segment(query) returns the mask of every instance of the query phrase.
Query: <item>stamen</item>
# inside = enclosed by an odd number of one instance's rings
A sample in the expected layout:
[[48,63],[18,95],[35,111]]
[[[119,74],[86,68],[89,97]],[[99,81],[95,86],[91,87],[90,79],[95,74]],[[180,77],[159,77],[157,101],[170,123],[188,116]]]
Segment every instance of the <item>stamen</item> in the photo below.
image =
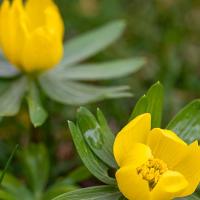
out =
[[149,159],[148,161],[143,164],[139,167],[137,167],[137,173],[145,180],[149,182],[149,186],[150,190],[152,190],[158,182],[162,174],[168,170],[167,166],[165,162],[159,159]]

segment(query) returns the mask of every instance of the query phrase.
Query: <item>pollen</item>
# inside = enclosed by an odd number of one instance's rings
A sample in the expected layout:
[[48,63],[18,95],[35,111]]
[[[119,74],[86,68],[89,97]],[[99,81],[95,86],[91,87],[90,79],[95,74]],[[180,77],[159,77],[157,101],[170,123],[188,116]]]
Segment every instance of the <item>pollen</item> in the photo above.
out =
[[148,181],[150,190],[152,190],[158,182],[163,173],[167,171],[168,170],[167,166],[165,162],[159,159],[149,159],[149,160],[145,162],[145,163],[138,167],[137,168],[137,172],[144,180]]

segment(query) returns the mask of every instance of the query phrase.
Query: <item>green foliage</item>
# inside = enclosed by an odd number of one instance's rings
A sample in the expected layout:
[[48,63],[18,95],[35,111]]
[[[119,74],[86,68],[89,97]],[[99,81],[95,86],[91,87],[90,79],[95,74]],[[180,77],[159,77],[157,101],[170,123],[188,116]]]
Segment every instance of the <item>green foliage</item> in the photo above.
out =
[[145,63],[145,59],[143,58],[132,58],[128,59],[123,59],[114,61],[98,63],[96,64],[80,64],[78,65],[60,68],[57,69],[56,72],[50,72],[47,74],[51,74],[51,77],[57,79],[71,80],[78,81],[89,81],[106,80],[123,77],[139,70]]
[[190,143],[194,141],[195,140],[199,140],[200,136],[200,100],[194,100],[194,101],[190,103],[179,112],[170,122],[167,127],[167,128],[172,130],[175,132],[183,139],[187,142]]
[[6,61],[6,60],[3,56],[1,52],[0,53],[0,64],[1,68],[0,73],[0,78],[9,78],[19,75],[19,71]]
[[[122,0],[55,0],[59,6],[65,21],[65,57],[55,69],[42,74],[30,83],[17,69],[7,62],[0,52],[0,110],[1,122],[0,164],[2,169],[4,168],[14,144],[19,143],[25,147],[30,141],[44,143],[48,148],[40,144],[45,150],[40,154],[44,156],[47,152],[47,158],[41,158],[50,163],[48,171],[48,175],[44,172],[41,183],[37,179],[43,169],[36,153],[31,153],[29,147],[18,154],[23,155],[25,151],[29,153],[24,157],[30,157],[33,163],[25,164],[20,158],[12,162],[3,180],[3,184],[0,190],[0,199],[9,200],[49,200],[54,198],[59,199],[82,199],[79,197],[87,197],[84,199],[110,199],[125,200],[113,186],[101,186],[97,188],[88,188],[66,193],[79,188],[78,182],[88,179],[91,175],[85,167],[75,168],[80,164],[71,145],[70,139],[63,126],[63,122],[67,119],[74,119],[74,108],[69,106],[63,106],[48,100],[44,95],[45,94],[51,99],[64,105],[80,105],[92,103],[107,98],[113,98],[130,97],[133,90],[135,99],[110,100],[88,106],[92,111],[98,106],[104,111],[109,121],[109,125],[102,112],[98,109],[96,117],[85,108],[81,108],[81,117],[88,120],[78,119],[82,125],[74,124],[80,133],[88,151],[92,158],[106,168],[106,173],[116,167],[113,161],[112,150],[113,134],[109,126],[115,130],[119,130],[125,122],[134,100],[146,91],[150,84],[159,79],[165,87],[166,93],[164,114],[162,119],[162,108],[163,90],[161,85],[155,84],[136,104],[132,114],[131,119],[140,114],[146,112],[152,113],[152,127],[159,127],[162,122],[163,126],[174,131],[188,143],[199,139],[199,99],[188,104],[191,99],[199,98],[200,85],[199,74],[200,59],[198,42],[200,37],[199,20],[199,1],[177,0],[178,1],[164,0],[149,1],[143,0],[124,0],[122,5]],[[131,76],[124,81],[120,78],[139,71],[146,61],[142,56],[148,57],[148,66],[134,76]],[[92,31],[85,32],[120,17],[126,19],[127,26],[122,20],[113,22]],[[177,199],[188,200],[200,200],[199,190],[191,196]],[[95,148],[95,143],[100,143],[105,132],[107,136],[106,143],[99,148]],[[36,130],[31,126],[23,102],[24,97],[27,102],[30,119]],[[64,157],[64,161],[58,159],[57,154],[63,154],[63,151],[71,154]],[[96,181],[92,179],[80,186],[96,185]],[[189,104],[174,116],[169,124],[165,126],[169,120],[183,106]],[[17,115],[21,105],[21,112],[15,117],[10,118],[2,117]],[[40,153],[38,145],[33,145],[36,152]],[[66,147],[59,153],[60,143]],[[94,175],[95,170],[87,166]],[[114,85],[114,87],[104,87],[108,84]],[[124,31],[123,39],[118,40]],[[50,115],[47,121],[47,114],[46,109]],[[34,193],[33,188],[39,188]],[[130,86],[120,86],[125,84]],[[160,111],[156,111],[157,106]],[[32,168],[33,164],[33,170],[25,168]],[[37,183],[41,187],[36,187]],[[45,122],[44,126],[39,127]]]
[[78,168],[71,172],[65,177],[61,177],[53,182],[53,184],[48,184],[50,164],[48,152],[46,147],[42,144],[33,144],[19,152],[20,167],[22,170],[22,175],[25,177],[23,182],[12,174],[6,173],[2,182],[0,190],[0,199],[7,200],[17,200],[21,199],[32,200],[48,200],[52,199],[57,196],[66,192],[74,190],[79,188],[78,183],[90,177],[91,176],[87,169],[83,167]]
[[77,190],[74,192],[70,192],[62,195],[53,199],[54,200],[65,200],[69,199],[74,200],[78,200],[82,199],[92,200],[96,199],[97,200],[117,200],[119,199],[121,195],[119,191],[118,191],[116,187],[110,186],[97,186],[99,187],[94,187]]
[[2,182],[5,175],[12,160],[18,149],[19,145],[16,145],[11,154],[6,164],[4,169],[1,174],[0,179],[0,186]]
[[[114,136],[111,131],[102,112],[98,108],[97,113],[97,120],[94,115],[85,108],[81,107],[77,113],[77,123],[69,122],[69,128],[70,128],[73,140],[80,157],[85,165],[90,171],[94,176],[104,183],[109,184],[114,184],[114,180],[111,181],[111,177],[107,174],[109,168],[117,168],[116,162],[109,162],[114,160],[112,150],[114,140]],[[191,103],[178,113],[174,118],[169,124],[167,128],[176,131],[182,138],[188,142],[192,141],[199,138],[198,132],[200,131],[199,111],[200,106],[199,99]],[[131,119],[135,117],[140,114],[148,112],[152,114],[152,127],[160,127],[161,118],[162,114],[163,98],[163,89],[162,85],[158,82],[151,87],[148,91],[146,95],[139,99],[131,115]],[[99,186],[101,187],[90,188],[78,190],[64,194],[55,198],[55,200],[70,199],[74,200],[78,198],[85,199],[109,199],[113,200],[118,199],[124,199],[116,189],[118,196],[107,194],[107,187],[111,186]],[[197,192],[188,197],[179,199],[186,199],[190,200],[195,199],[195,200],[200,199],[200,197],[197,190]],[[97,191],[101,191],[100,195]],[[102,196],[102,192],[104,196]]]
[[29,113],[32,124],[36,127],[37,127],[43,124],[45,121],[47,117],[47,113],[44,109],[41,103],[40,96],[38,89],[36,85],[33,81],[30,81],[29,88],[27,96],[27,101],[29,109]]
[[[117,40],[122,34],[125,28],[125,22],[120,20],[109,23],[102,27],[89,32],[69,41],[64,44],[64,57],[60,64],[53,69],[32,77],[28,76],[29,84],[27,82],[27,78],[18,78],[19,73],[15,70],[12,70],[12,66],[6,63],[5,59],[1,55],[0,60],[0,65],[2,65],[2,70],[0,74],[0,77],[5,78],[8,82],[8,87],[6,91],[2,91],[2,95],[0,99],[0,116],[8,116],[17,114],[20,108],[21,102],[27,90],[28,95],[26,99],[28,104],[30,117],[32,124],[36,127],[41,126],[45,121],[47,117],[47,113],[43,107],[40,98],[41,94],[37,87],[37,81],[46,95],[50,98],[62,104],[77,105],[81,105],[102,100],[106,98],[110,98],[131,97],[132,95],[128,86],[114,86],[110,87],[100,86],[95,86],[88,83],[83,83],[79,81],[104,80],[118,78],[128,75],[139,70],[145,63],[145,58],[130,58],[121,60],[99,63],[101,64],[78,64],[81,62],[103,50]],[[17,80],[6,79],[11,77]],[[26,76],[24,73],[22,76]],[[29,86],[27,89],[27,83]]]
[[136,104],[133,111],[131,115],[131,119],[135,118],[136,116],[141,114],[144,113],[151,113],[152,123],[152,128],[159,127],[161,126],[162,113],[163,107],[163,86],[158,82],[152,86],[148,91],[147,94],[141,97]]
[[31,193],[21,182],[21,181],[16,178],[12,175],[8,174],[6,174],[3,181],[2,186],[2,188],[0,190],[0,199],[9,200],[17,200],[21,199],[34,200],[34,199]]
[[46,185],[48,179],[49,173],[49,161],[47,149],[41,144],[37,145],[30,145],[28,149],[25,149],[21,152],[20,157],[21,162],[23,167],[23,172],[27,178],[27,182],[36,197],[40,197]]
[[128,97],[132,96],[130,92],[126,92],[129,88],[128,86],[110,87],[105,87],[93,86],[88,84],[75,82],[66,80],[58,79],[55,78],[57,77],[46,78],[40,80],[40,83],[43,89],[50,98],[56,101],[64,104],[75,105],[81,105],[101,100],[105,98],[111,98]]
[[65,67],[70,65],[75,64],[88,58],[103,50],[119,38],[122,34],[124,30],[126,25],[124,21],[116,21],[108,24],[102,27],[80,36],[66,43],[64,47],[64,58],[61,62],[60,65],[61,67]]
[[177,200],[199,200],[200,198],[200,196],[196,195],[198,194],[194,194],[192,195],[188,196],[190,197],[181,198],[177,198]]
[[102,127],[101,126],[99,122],[100,120],[103,121],[104,119],[104,125],[108,127],[102,112],[101,112],[99,108],[97,112],[98,116],[98,122],[96,119],[88,110],[82,107],[78,110],[77,117],[77,122],[81,132],[82,132],[87,143],[90,147],[93,152],[103,161],[109,166],[115,168],[117,168],[117,166],[113,156],[113,152],[112,148],[114,141],[114,134],[112,133],[110,129],[106,129]]
[[24,77],[20,77],[22,78],[13,81],[7,82],[6,87],[3,84],[3,88],[0,88],[1,92],[0,101],[0,115],[1,117],[6,116],[12,116],[17,114],[20,108],[21,102],[24,95],[26,91],[27,87],[27,79]]
[[80,130],[73,122],[69,122],[69,128],[70,128],[73,139],[74,142],[77,150],[84,164],[93,175],[103,182],[109,184],[115,184],[115,179],[111,178],[108,174],[108,171],[109,167],[107,166],[95,155],[94,154],[84,139],[83,135]]

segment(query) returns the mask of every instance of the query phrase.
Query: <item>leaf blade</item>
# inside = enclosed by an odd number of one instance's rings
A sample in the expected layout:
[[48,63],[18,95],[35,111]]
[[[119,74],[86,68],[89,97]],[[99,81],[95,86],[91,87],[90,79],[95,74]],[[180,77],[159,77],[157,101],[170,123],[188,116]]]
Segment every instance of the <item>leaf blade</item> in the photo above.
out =
[[162,116],[163,102],[164,97],[163,90],[163,86],[159,83],[161,82],[158,82],[152,86],[148,91],[147,93],[147,97],[149,102],[148,103],[147,109],[151,114],[152,128],[159,127],[160,127],[161,123]]
[[68,200],[66,199],[75,200],[106,200],[117,200],[121,195],[119,191],[118,191],[116,187],[106,186],[96,186],[98,187],[93,187],[82,189],[67,193],[53,199],[54,200]]
[[6,90],[4,90],[0,97],[0,115],[1,117],[6,116],[12,116],[18,113],[18,111],[19,111],[22,99],[23,98],[26,91],[27,79],[24,77],[20,77],[22,78],[12,81],[10,81],[7,86]]
[[88,33],[86,33],[78,37],[67,42],[64,48],[64,58],[61,62],[58,67],[64,67],[68,65],[74,64],[86,59],[91,56],[94,55],[108,46],[121,36],[122,33],[125,27],[125,25],[124,21],[120,20],[118,21],[112,22],[105,25]]
[[0,54],[0,77],[3,78],[9,78],[19,75],[20,73],[15,67],[8,63],[7,59],[6,61],[2,54]]
[[84,164],[93,175],[103,182],[107,184],[115,184],[115,179],[112,178],[108,176],[108,167],[97,158],[90,149],[88,145],[87,145],[83,136],[78,127],[77,128],[73,122],[68,122],[72,137],[77,151],[80,157]]
[[20,152],[20,159],[22,164],[23,172],[27,178],[27,181],[33,193],[38,195],[42,195],[44,189],[46,185],[48,179],[50,163],[49,165],[49,157],[48,152],[46,148],[43,144],[30,144],[29,147]]
[[87,143],[96,156],[104,162],[104,163],[113,168],[118,168],[113,155],[113,151],[114,135],[110,132],[108,132],[100,126],[99,122],[97,121],[95,117],[90,111],[83,107],[82,107],[78,110],[77,121],[80,129]]
[[195,139],[199,139],[200,138],[200,134],[197,133],[200,131],[200,100],[194,100],[183,108],[169,123],[167,126],[167,129],[173,130],[175,132],[184,140],[189,143],[193,142]]
[[41,76],[39,80],[42,88],[47,95],[48,96],[52,99],[60,103],[72,105],[82,105],[93,102],[102,100],[108,98],[108,99],[113,98],[128,97],[132,96],[132,94],[128,92],[129,87],[127,86],[105,87],[97,86],[93,86],[93,85],[76,82],[70,81],[65,81],[61,79],[57,79],[56,77],[48,76]]
[[145,64],[146,60],[143,58],[130,58],[128,59],[123,59],[115,61],[106,62],[95,64],[84,64],[76,66],[72,66],[67,68],[59,68],[55,71],[51,71],[48,73],[53,73],[55,77],[56,76],[57,76],[62,79],[69,80],[92,81],[90,80],[106,80],[123,77],[137,71]]
[[43,107],[41,102],[39,93],[38,89],[36,85],[32,80],[29,84],[29,89],[26,100],[27,100],[29,111],[30,118],[32,123],[34,126],[35,127],[41,126],[44,123],[48,116],[46,111]]
[[131,115],[130,119],[132,119],[139,115],[143,113],[150,113],[151,115],[151,122],[152,128],[159,127],[160,127],[161,123],[162,116],[163,100],[164,96],[163,87],[160,83],[161,82],[157,82],[148,90],[147,94],[141,97],[136,104]]

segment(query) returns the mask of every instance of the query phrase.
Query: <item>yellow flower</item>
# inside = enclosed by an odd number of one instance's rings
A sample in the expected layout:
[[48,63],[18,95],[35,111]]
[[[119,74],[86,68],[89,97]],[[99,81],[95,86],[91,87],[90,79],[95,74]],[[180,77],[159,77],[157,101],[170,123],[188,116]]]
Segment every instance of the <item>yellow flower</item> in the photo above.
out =
[[197,141],[193,142],[192,144],[188,145],[175,134],[171,131],[158,128],[151,129],[151,117],[149,113],[142,114],[134,119],[120,131],[115,140],[114,145],[114,155],[117,162],[120,167],[116,173],[116,177],[119,189],[124,195],[124,196],[130,200],[168,200],[189,195],[193,193],[199,184],[200,178],[200,148]]
[[60,60],[63,54],[63,44],[62,44],[64,29],[63,22],[59,13],[58,9],[52,0],[27,0],[24,5],[23,0],[13,0],[11,4],[9,0],[4,0],[1,6],[0,11],[0,45],[3,52],[9,61],[21,70],[28,73],[32,72],[36,72],[49,69],[56,65]]

